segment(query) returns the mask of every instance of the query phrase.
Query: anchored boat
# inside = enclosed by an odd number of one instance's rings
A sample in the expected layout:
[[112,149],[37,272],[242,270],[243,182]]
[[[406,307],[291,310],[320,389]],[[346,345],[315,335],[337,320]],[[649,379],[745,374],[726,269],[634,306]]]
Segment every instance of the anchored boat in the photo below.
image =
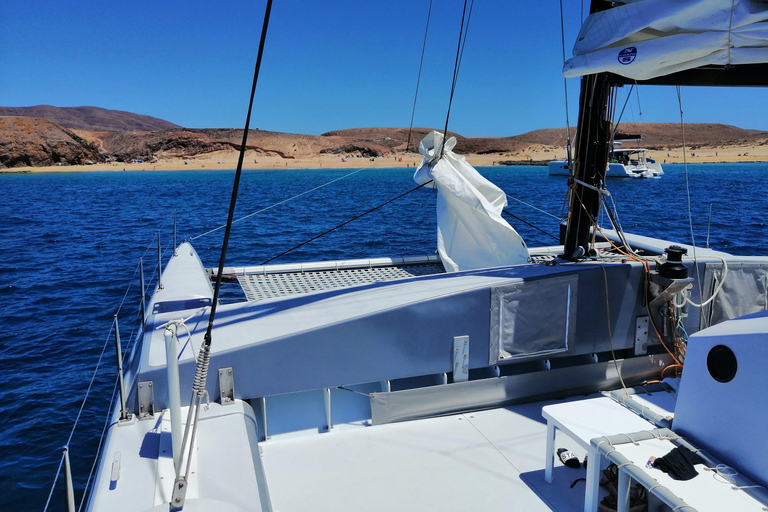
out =
[[[226,511],[385,510],[565,510],[629,509],[632,488],[642,487],[653,510],[763,510],[766,505],[763,426],[768,416],[760,401],[768,390],[763,368],[768,356],[768,257],[746,257],[624,233],[617,224],[606,230],[595,222],[604,203],[610,127],[607,118],[611,87],[630,81],[738,84],[765,77],[766,39],[741,51],[735,44],[750,22],[768,21],[768,7],[757,1],[701,1],[696,8],[652,0],[610,3],[594,1],[566,73],[583,77],[568,222],[560,246],[529,248],[500,215],[505,196],[452,151],[452,141],[435,132],[422,141],[423,162],[414,179],[438,188],[438,256],[227,267],[224,249],[218,268],[207,268],[188,241],[177,246],[143,311],[138,340],[120,370],[120,389],[88,503],[89,511],[206,510]],[[679,446],[698,450],[704,462],[688,485],[645,463]],[[618,463],[613,501],[597,486],[608,460]],[[238,282],[247,299],[220,304],[219,291],[223,280]],[[689,48],[700,38],[722,43],[717,58],[702,57]],[[687,64],[661,65],[682,53],[690,54]],[[553,459],[563,444],[572,455],[557,464]],[[657,13],[655,21],[633,15],[638,8]],[[695,34],[678,17],[693,12]],[[605,56],[605,66],[593,64],[592,52]],[[700,22],[706,19],[716,36],[708,37]],[[611,27],[602,40],[591,31]],[[646,21],[641,27],[621,20]]]
[[[640,178],[660,178],[664,173],[661,164],[647,156],[648,150],[643,148],[622,148],[623,140],[614,140],[611,146],[605,177]],[[548,166],[549,176],[570,176],[568,161],[551,161]]]

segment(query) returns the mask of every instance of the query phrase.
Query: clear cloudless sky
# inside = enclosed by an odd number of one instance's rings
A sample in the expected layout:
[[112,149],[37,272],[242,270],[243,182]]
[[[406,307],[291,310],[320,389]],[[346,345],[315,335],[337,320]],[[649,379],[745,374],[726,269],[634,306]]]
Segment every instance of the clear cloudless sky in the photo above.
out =
[[[89,105],[155,116],[189,128],[239,128],[244,123],[266,0],[114,0],[6,0],[0,3],[0,106],[54,105],[63,107]],[[430,0],[353,1],[349,0],[274,0],[251,126],[266,130],[313,134],[345,128],[409,126]],[[475,0],[451,113],[450,129],[465,136],[511,136],[536,129],[566,126],[566,118],[559,0]],[[433,0],[414,126],[441,128],[445,121],[464,0]],[[685,122],[727,123],[744,128],[767,129],[768,89],[716,89],[685,87],[681,90]],[[680,122],[677,93],[673,87],[642,87],[631,98],[622,121],[643,122]],[[581,22],[581,0],[564,0],[565,55],[569,56]],[[576,123],[579,79],[567,80],[571,127]]]

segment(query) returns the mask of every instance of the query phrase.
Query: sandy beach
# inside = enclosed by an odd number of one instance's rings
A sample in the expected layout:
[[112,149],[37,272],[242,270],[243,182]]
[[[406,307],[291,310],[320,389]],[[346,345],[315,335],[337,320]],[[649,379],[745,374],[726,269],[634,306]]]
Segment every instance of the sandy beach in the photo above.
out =
[[[239,155],[235,150],[210,153],[186,158],[161,158],[157,162],[125,163],[107,163],[103,164],[12,168],[0,170],[0,173],[35,173],[68,172],[120,171],[189,170],[231,170],[236,168]],[[411,153],[375,158],[333,155],[329,154],[309,157],[284,158],[277,156],[268,156],[247,150],[244,161],[243,169],[287,169],[320,168],[417,167],[422,161],[422,155]],[[684,160],[690,163],[715,163],[768,161],[768,146],[763,145],[741,146],[703,147],[686,151]],[[535,145],[518,154],[466,154],[467,161],[475,167],[497,165],[500,161],[531,162],[536,164],[565,158],[565,149],[556,147]],[[648,151],[648,156],[662,163],[680,163],[684,162],[682,149]]]

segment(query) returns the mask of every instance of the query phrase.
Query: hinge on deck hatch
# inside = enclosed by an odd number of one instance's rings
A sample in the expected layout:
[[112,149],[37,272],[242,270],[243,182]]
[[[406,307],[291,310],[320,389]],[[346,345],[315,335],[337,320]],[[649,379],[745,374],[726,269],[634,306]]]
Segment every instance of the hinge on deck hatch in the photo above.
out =
[[220,403],[223,405],[234,404],[234,388],[233,367],[227,367],[218,369],[220,397]]
[[138,387],[138,399],[139,405],[138,416],[139,420],[149,419],[154,416],[154,404],[153,381],[146,381],[144,382],[139,382]]

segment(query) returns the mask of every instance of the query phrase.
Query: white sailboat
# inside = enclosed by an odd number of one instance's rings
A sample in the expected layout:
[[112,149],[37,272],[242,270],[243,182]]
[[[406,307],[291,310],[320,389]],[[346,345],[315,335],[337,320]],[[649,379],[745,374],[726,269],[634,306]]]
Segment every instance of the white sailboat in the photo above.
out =
[[[596,224],[608,156],[608,123],[604,115],[610,84],[650,75],[613,74],[633,67],[622,60],[608,69],[596,65],[584,47],[589,29],[628,10],[668,7],[668,2],[639,0],[613,5],[595,1],[577,45],[579,58],[565,67],[568,74],[582,74],[582,96],[569,224],[561,247],[528,248],[516,232],[498,217],[505,198],[435,135],[423,143],[424,161],[415,179],[438,183],[438,256],[207,269],[189,242],[179,245],[145,309],[139,341],[125,363],[121,399],[116,402],[87,507],[92,511],[500,510],[594,510],[612,503],[597,486],[607,460],[619,461],[616,508],[628,510],[630,482],[645,488],[651,510],[766,510],[765,425],[768,413],[761,400],[768,390],[763,368],[768,356],[768,257],[746,257],[603,229]],[[650,454],[660,457],[677,445],[692,446],[707,460],[695,479],[682,483],[645,464]],[[646,43],[678,55],[674,43],[654,43],[655,22],[643,17],[649,30],[627,30],[640,65]],[[768,12],[768,4],[754,1],[682,2],[691,13],[710,5],[736,13]],[[236,278],[249,300],[220,305],[210,276]],[[560,445],[574,453],[579,470],[552,461]],[[616,58],[630,59],[623,40],[605,42]],[[726,62],[715,60],[724,77],[743,61]],[[683,376],[648,387],[648,381],[675,376],[684,362]],[[693,72],[703,60],[695,56],[689,65]],[[759,60],[768,62],[763,43]]]

